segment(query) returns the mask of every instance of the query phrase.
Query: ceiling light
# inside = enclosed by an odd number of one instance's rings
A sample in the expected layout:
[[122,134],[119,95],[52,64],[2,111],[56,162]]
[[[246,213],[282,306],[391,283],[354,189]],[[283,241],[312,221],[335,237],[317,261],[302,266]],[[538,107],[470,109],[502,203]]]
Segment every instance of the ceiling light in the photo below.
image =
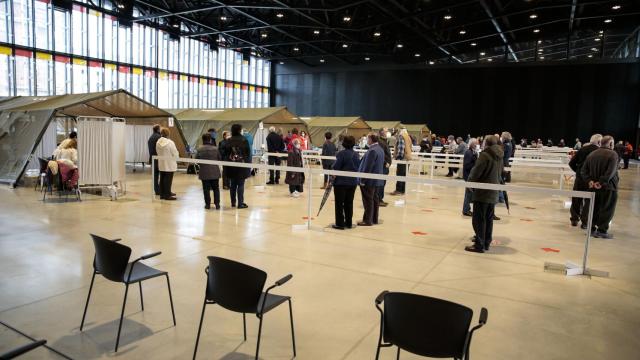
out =
[[299,48],[298,47],[294,47],[293,50],[293,51],[297,51],[295,52],[299,51]]
[[604,34],[604,32],[605,31],[601,30],[597,33],[602,34]]
[[492,62],[493,60],[494,59],[490,58],[486,60],[489,62]]
[[535,29],[534,28],[533,33],[539,33],[540,31],[540,29]]
[[256,56],[257,55],[255,51],[253,51],[250,53],[252,56]]
[[320,59],[320,62],[323,63],[326,61],[324,59]]
[[267,38],[268,36],[268,34],[266,33],[262,33],[261,36],[261,38]]
[[284,65],[284,62],[282,61],[279,62],[280,65]]
[[225,16],[220,16],[220,20],[222,21],[226,21],[227,19],[227,17]]
[[436,63],[433,61],[429,61],[429,65],[433,65]]
[[541,48],[537,50],[539,51],[538,52],[542,53],[543,51],[543,49]]
[[320,34],[320,30],[314,30],[313,32],[315,35],[319,35]]
[[373,33],[374,38],[375,37],[379,37],[381,36],[381,32],[377,31]]
[[343,19],[344,22],[349,22],[351,21],[351,17],[347,15],[348,16],[344,16]]
[[449,14],[445,15],[444,14],[444,19],[447,20],[451,20],[452,18],[453,17]]
[[597,52],[598,50],[598,49],[594,47],[595,48],[591,48],[592,51]]
[[415,57],[419,57],[422,55],[418,53],[415,53],[414,55]]
[[343,49],[344,48],[348,48],[348,44],[342,44]]
[[528,17],[531,19],[535,19],[539,16],[536,14],[532,14]]
[[181,27],[180,26],[180,22],[179,21],[177,22],[172,23],[172,27],[177,28]]
[[593,40],[595,40],[597,42],[601,41],[601,38],[597,37]]
[[125,7],[126,6],[122,3],[117,3],[117,7],[120,9],[124,9]]
[[284,14],[282,13],[278,13],[275,15],[279,18],[283,18],[284,16]]
[[588,58],[593,58],[593,56],[594,55],[590,54],[589,53]]
[[477,43],[473,42],[469,45],[473,47],[477,46]]
[[539,59],[543,60],[546,58],[544,56],[540,56]]
[[612,21],[612,19],[606,19],[605,18],[604,23],[611,23]]
[[613,8],[611,9],[616,10],[618,10],[622,7],[619,5],[615,5],[611,7]]
[[540,44],[542,43],[542,40],[538,40],[537,43]]
[[480,52],[479,54],[480,56],[484,56],[487,54],[484,52]]
[[399,43],[395,46],[398,48],[403,48],[403,44]]
[[370,61],[370,57],[365,57],[364,60],[366,61]]
[[459,33],[461,35],[462,35],[466,34],[466,30],[462,29],[464,30],[460,30]]

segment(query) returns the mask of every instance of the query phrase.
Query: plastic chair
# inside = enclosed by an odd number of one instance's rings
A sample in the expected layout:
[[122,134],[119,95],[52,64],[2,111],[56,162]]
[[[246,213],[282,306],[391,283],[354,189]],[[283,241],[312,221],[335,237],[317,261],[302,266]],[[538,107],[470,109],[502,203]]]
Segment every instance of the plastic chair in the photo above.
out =
[[176,324],[175,315],[168,273],[148,266],[140,262],[141,261],[160,255],[162,252],[156,252],[142,256],[132,262],[129,262],[131,251],[130,247],[117,243],[122,239],[109,240],[96,235],[91,234],[94,244],[96,252],[93,265],[94,269],[83,315],[80,327],[80,331],[82,331],[87,311],[96,274],[99,274],[111,281],[125,284],[125,290],[115,347],[115,352],[117,352],[128,291],[129,285],[138,283],[139,285],[142,312],[144,309],[144,305],[142,287],[142,281],[161,276],[166,276],[173,321],[174,327]]
[[13,359],[35,349],[46,344],[47,340],[41,340],[35,341],[30,343],[14,349],[0,355],[0,360],[6,360]]
[[38,186],[39,184],[42,192],[44,189],[45,184],[46,185],[48,186],[47,179],[48,160],[39,157],[38,159],[39,165],[39,177],[37,182],[36,182],[34,190],[38,190]]
[[[473,332],[487,323],[488,312],[486,308],[481,309],[479,324],[468,331],[473,314],[471,309],[462,305],[440,299],[414,294],[383,291],[375,300],[375,304],[381,315],[380,334],[375,358],[379,359],[380,347],[398,346],[396,358],[399,359],[400,348],[414,354],[427,357],[442,358],[469,359],[469,349]],[[379,306],[384,302],[384,312]]]
[[291,299],[289,296],[283,296],[268,293],[274,288],[283,285],[293,277],[290,273],[276,282],[265,291],[263,290],[267,275],[264,271],[238,262],[218,257],[209,256],[209,266],[204,270],[207,274],[207,284],[205,297],[194,350],[193,359],[196,357],[206,305],[217,304],[228,310],[243,314],[243,322],[244,338],[246,342],[246,314],[256,314],[259,320],[259,325],[255,359],[257,360],[259,355],[262,324],[264,315],[284,302],[288,302],[289,306],[293,352],[295,358],[296,351]]

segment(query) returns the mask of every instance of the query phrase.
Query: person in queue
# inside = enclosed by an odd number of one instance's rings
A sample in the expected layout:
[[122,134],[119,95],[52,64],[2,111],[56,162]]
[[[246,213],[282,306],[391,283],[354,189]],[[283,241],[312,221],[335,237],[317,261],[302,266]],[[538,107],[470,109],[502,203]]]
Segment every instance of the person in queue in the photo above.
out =
[[297,128],[293,128],[291,131],[291,136],[290,136],[288,141],[285,141],[287,145],[287,151],[290,151],[293,147],[293,140],[297,138],[300,138]]
[[633,147],[630,143],[629,141],[625,141],[624,146],[623,152],[623,156],[622,157],[624,166],[623,169],[628,169],[630,160],[632,158],[633,154]]
[[216,146],[217,146],[217,132],[215,128],[210,128],[206,131],[210,134],[211,138],[211,145]]
[[[510,167],[510,163],[509,161],[512,156],[514,151],[514,147],[512,141],[512,136],[510,132],[504,131],[501,135],[501,141],[503,145],[503,167]],[[507,183],[511,182],[511,171],[503,171],[503,182]]]
[[[224,160],[227,161],[241,163],[251,163],[251,149],[248,140],[242,135],[242,126],[239,124],[233,124],[231,127],[231,136],[226,140],[223,153],[225,157]],[[225,170],[229,180],[231,202],[231,206],[240,209],[248,208],[248,206],[244,201],[244,189],[245,181],[250,175],[250,168],[230,166],[225,166]]]
[[[287,171],[285,181],[285,183],[289,185],[289,192],[291,197],[298,198],[303,191],[303,187],[305,179],[304,177],[304,173],[298,172]],[[288,151],[287,164],[288,167],[296,167],[303,168],[302,149],[302,138],[296,138],[292,140],[292,149]]]
[[[220,210],[220,198],[219,179],[221,176],[219,165],[200,164],[200,169],[198,175],[202,183],[204,197],[205,207],[207,210],[211,208],[211,199],[210,194],[213,190],[214,198],[214,203],[216,210]],[[202,145],[197,150],[196,158],[204,160],[220,160],[222,159],[218,150],[214,143],[210,133],[206,133],[202,135]]]
[[598,238],[610,239],[614,237],[608,231],[610,223],[614,215],[617,202],[617,194],[619,179],[618,171],[619,157],[614,150],[614,137],[606,135],[602,138],[601,147],[595,150],[588,155],[580,171],[582,177],[587,183],[588,188],[595,193],[595,198],[593,219],[591,232],[593,236]]
[[[396,143],[395,154],[394,159],[402,161],[412,161],[412,144],[406,128],[402,128],[396,138]],[[403,195],[406,190],[406,183],[402,181],[396,181],[396,189],[390,195]],[[396,176],[406,176],[408,164],[404,164],[398,163],[396,167]]]
[[158,166],[160,173],[160,198],[164,200],[176,200],[175,194],[171,191],[174,173],[177,171],[177,163],[176,159],[179,157],[179,153],[174,142],[170,138],[170,132],[168,128],[161,128],[160,133],[161,137],[156,144],[156,152],[159,157],[165,157],[171,159],[160,159],[158,162]]
[[[574,191],[587,191],[589,190],[587,182],[581,175],[581,169],[586,159],[591,153],[599,148],[601,144],[602,136],[601,134],[595,134],[590,137],[590,142],[581,147],[571,159],[569,162],[569,167],[576,173],[573,188]],[[573,197],[570,209],[570,220],[572,226],[577,226],[580,220],[582,223],[581,227],[586,230],[587,226],[589,203],[589,199]]]
[[582,148],[582,144],[579,138],[576,138],[575,140],[575,144],[573,148],[573,149],[577,151],[581,149]]
[[[379,199],[377,195],[377,188],[382,185],[382,180],[362,178],[359,180],[364,210],[363,220],[357,224],[360,226],[371,226],[379,223]],[[384,166],[384,152],[382,148],[378,143],[378,135],[372,133],[367,136],[367,143],[368,149],[363,157],[359,167],[358,172],[372,174],[382,174]]]
[[[357,177],[336,176],[333,180],[333,184],[335,203],[335,223],[331,226],[335,229],[341,230],[348,229],[353,227],[352,221],[353,213],[353,200],[358,181]],[[345,135],[342,142],[343,149],[336,154],[336,161],[333,165],[333,170],[352,172],[357,172],[360,164],[360,159],[357,153],[352,149],[355,145],[356,141],[353,136]]]
[[[472,224],[475,232],[474,245],[465,247],[466,251],[482,253],[489,250],[492,241],[493,227],[495,205],[498,201],[498,190],[473,189],[472,194],[473,207]],[[468,182],[475,182],[491,184],[500,184],[503,165],[503,151],[500,145],[498,145],[498,137],[494,135],[487,135],[485,138],[485,148],[480,154],[468,177]]]
[[[153,126],[153,132],[148,141],[149,160],[149,164],[151,164],[153,156],[157,156],[156,144],[161,137],[160,131],[161,127],[158,123]],[[153,174],[153,182],[155,195],[160,195],[160,186],[159,182],[160,174],[157,160],[155,160],[153,166],[154,169]]]
[[[271,126],[269,129],[269,133],[266,139],[267,147],[267,151],[270,153],[283,153],[285,148],[284,140],[283,140],[282,136],[277,133],[275,127]],[[270,185],[274,185],[279,184],[280,176],[280,170],[273,170],[269,169],[269,181],[265,184]],[[270,165],[281,166],[281,158],[278,156],[273,156],[269,155],[268,158],[268,164]]]
[[[321,156],[334,157],[337,152],[336,146],[332,140],[333,135],[331,132],[327,132],[323,135],[325,136],[325,141],[322,148]],[[321,159],[322,168],[326,170],[332,169],[335,160],[331,159]],[[324,181],[321,189],[326,189],[329,183],[329,175],[324,174]]]
[[[379,131],[378,143],[384,152],[384,159],[383,174],[388,175],[390,171],[389,170],[392,163],[392,158],[389,145],[388,145],[386,136],[388,132],[385,128]],[[384,189],[386,185],[386,180],[382,180],[382,185],[378,187],[377,193],[379,201],[379,206],[384,207],[388,206],[388,203],[384,201]]]
[[[218,149],[222,160],[223,159],[227,159],[225,151],[226,149],[226,144],[228,140],[231,136],[230,137],[230,132],[226,131],[223,131],[222,135],[222,139],[219,144]],[[229,190],[230,188],[229,182],[229,178],[226,172],[227,167],[223,167],[222,176],[222,184],[223,190]]]
[[[477,148],[478,144],[478,140],[475,138],[471,138],[469,141],[469,146],[467,150],[464,155],[463,162],[463,177],[464,181],[468,181],[471,170],[475,165],[478,155]],[[466,187],[464,196],[462,214],[470,217],[473,215],[471,209],[472,189]]]

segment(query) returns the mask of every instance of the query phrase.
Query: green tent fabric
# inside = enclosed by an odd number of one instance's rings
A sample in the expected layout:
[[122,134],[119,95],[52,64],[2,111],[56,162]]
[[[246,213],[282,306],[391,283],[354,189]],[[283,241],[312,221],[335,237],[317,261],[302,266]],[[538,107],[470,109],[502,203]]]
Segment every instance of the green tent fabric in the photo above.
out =
[[430,129],[424,124],[401,124],[402,127],[406,128],[409,134],[414,136],[418,139],[422,139],[422,137],[426,134],[430,134]]
[[307,123],[312,144],[318,147],[322,146],[325,140],[324,134],[327,132],[332,132],[334,141],[337,141],[339,135],[352,135],[357,139],[371,131],[371,127],[360,116],[352,116],[350,117],[311,117]]
[[377,131],[378,131],[384,128],[391,129],[397,129],[400,127],[401,123],[400,121],[372,121],[366,120],[367,124],[371,127],[372,130]]

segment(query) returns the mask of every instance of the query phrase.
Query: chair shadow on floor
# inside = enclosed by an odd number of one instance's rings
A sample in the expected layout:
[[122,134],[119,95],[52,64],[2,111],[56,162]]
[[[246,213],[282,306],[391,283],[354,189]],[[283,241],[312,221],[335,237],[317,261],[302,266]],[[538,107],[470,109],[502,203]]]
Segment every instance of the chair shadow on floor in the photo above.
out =
[[[101,358],[109,354],[114,354],[113,349],[116,340],[114,336],[118,328],[119,319],[113,319],[115,320],[92,327],[93,323],[86,323],[84,332],[80,332],[75,328],[73,334],[64,336],[51,344],[52,347],[67,353],[75,358],[92,359]],[[173,325],[162,328],[154,331],[142,323],[130,319],[125,317],[123,320],[122,333],[120,339],[120,346],[125,347],[131,344],[134,344],[166,329],[173,328]],[[120,355],[124,354],[136,348],[135,347],[128,349],[124,348],[116,354]]]
[[494,236],[492,244],[490,249],[488,252],[489,254],[500,255],[511,255],[516,253],[519,251],[514,248],[508,246],[511,242],[511,238],[500,236]]

